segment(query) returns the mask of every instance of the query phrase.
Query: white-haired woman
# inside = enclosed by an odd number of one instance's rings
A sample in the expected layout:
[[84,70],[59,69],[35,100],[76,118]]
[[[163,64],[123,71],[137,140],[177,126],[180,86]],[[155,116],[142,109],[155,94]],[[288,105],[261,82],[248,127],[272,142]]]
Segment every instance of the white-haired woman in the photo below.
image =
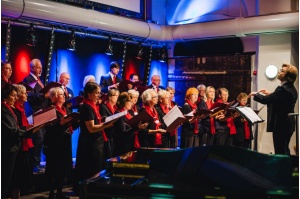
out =
[[159,116],[155,108],[155,104],[156,106],[158,102],[158,96],[154,89],[148,89],[144,91],[142,95],[143,107],[140,111],[145,111],[150,115],[151,115],[154,120],[148,124],[148,126],[144,129],[140,130],[139,134],[139,138],[141,147],[162,147],[162,134],[166,133],[166,130],[165,130],[161,128],[161,124]]
[[[65,101],[65,97],[63,89],[60,87],[54,87],[49,92],[49,96],[52,102],[53,106],[55,106],[58,121],[53,124],[46,126],[46,131],[44,139],[44,143],[46,159],[46,168],[45,172],[48,180],[50,189],[49,198],[68,198],[68,196],[63,195],[62,190],[65,177],[70,177],[72,169],[72,153],[71,136],[75,127],[75,125],[70,124],[72,117],[66,118],[66,116],[70,114],[70,111],[66,108],[63,105]],[[57,190],[56,196],[54,195],[54,191],[55,187]]]
[[[170,94],[168,91],[164,90],[159,90],[158,95],[158,99],[159,101],[157,106],[156,107],[160,120],[161,124],[162,122],[161,128],[166,129],[167,127],[163,121],[163,119],[162,119],[170,110]],[[172,131],[174,132],[168,132],[162,135],[162,147],[165,148],[171,148],[171,145],[170,140],[171,136],[174,138],[176,130]],[[172,143],[172,148],[174,148],[175,147],[175,143]],[[175,141],[175,139],[171,139],[174,141]]]
[[87,82],[96,82],[95,77],[96,76],[91,75],[87,75],[86,77],[85,75],[83,82],[83,86],[81,90],[79,92],[79,96],[80,96],[84,97],[84,88]]
[[139,92],[133,89],[129,89],[131,90],[128,90],[128,94],[131,96],[132,106],[131,110],[127,111],[133,116],[137,115],[140,109],[139,105],[137,104],[139,96]]

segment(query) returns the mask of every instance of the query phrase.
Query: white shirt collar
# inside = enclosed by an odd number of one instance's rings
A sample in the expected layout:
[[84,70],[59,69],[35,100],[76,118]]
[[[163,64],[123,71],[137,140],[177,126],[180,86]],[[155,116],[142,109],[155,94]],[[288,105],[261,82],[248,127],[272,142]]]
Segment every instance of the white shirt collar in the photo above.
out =
[[32,73],[30,71],[30,73],[36,80],[40,79]]
[[282,81],[281,84],[281,86],[287,82],[288,81]]

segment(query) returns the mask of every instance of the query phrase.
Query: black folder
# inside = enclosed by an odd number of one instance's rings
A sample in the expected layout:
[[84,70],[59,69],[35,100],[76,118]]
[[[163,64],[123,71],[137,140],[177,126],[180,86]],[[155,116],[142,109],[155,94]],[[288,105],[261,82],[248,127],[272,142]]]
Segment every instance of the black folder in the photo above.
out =
[[126,123],[128,125],[132,128],[135,127],[141,122],[141,124],[148,122],[149,123],[155,120],[154,119],[151,115],[148,114],[146,110],[143,110],[139,112],[138,115],[135,116],[128,120]]

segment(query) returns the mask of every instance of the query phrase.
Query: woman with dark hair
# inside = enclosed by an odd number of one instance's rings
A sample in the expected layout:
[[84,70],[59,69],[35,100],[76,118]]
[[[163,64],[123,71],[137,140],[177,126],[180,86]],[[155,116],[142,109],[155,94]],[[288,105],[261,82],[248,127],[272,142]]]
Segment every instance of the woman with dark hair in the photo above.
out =
[[[128,112],[127,113],[127,114],[116,121],[114,125],[114,132],[116,133],[115,138],[115,149],[114,156],[118,156],[130,151],[133,151],[139,148],[140,146],[138,139],[138,131],[141,129],[145,128],[148,124],[149,123],[139,124],[137,127],[131,128],[127,125],[126,126],[126,121],[127,121],[132,118],[132,115]],[[120,95],[117,102],[117,108],[118,106],[117,112],[120,112],[127,111],[131,110],[132,106],[132,101],[131,96],[126,92],[124,92],[120,94]]]
[[1,60],[1,88],[2,88],[7,84],[11,84],[10,78],[12,74],[12,67],[10,63],[11,62],[2,62]]
[[1,198],[5,198],[6,194],[8,194],[9,186],[10,188],[14,168],[17,155],[18,155],[19,149],[21,145],[21,141],[22,137],[27,135],[25,128],[19,126],[17,117],[11,107],[12,107],[17,100],[17,88],[10,84],[6,84],[1,91]]
[[[106,101],[100,105],[100,114],[104,119],[116,113],[117,108],[116,104],[120,93],[119,90],[113,89],[112,89],[108,91],[107,97],[107,101]],[[114,147],[114,132],[113,127],[109,127],[111,128],[106,128],[104,131],[107,137],[107,140],[103,140],[105,141],[104,145],[105,159],[112,158],[115,145]]]
[[100,94],[100,87],[97,83],[93,82],[88,82],[85,86],[84,90],[85,96],[82,106],[80,110],[80,133],[78,141],[78,146],[77,150],[75,172],[74,181],[74,190],[77,191],[79,181],[82,180],[93,177],[96,177],[103,168],[103,151],[105,134],[102,134],[101,131],[105,128],[110,127],[113,123],[107,123],[105,124],[101,123],[101,116],[99,112],[99,108],[96,104],[99,98]]

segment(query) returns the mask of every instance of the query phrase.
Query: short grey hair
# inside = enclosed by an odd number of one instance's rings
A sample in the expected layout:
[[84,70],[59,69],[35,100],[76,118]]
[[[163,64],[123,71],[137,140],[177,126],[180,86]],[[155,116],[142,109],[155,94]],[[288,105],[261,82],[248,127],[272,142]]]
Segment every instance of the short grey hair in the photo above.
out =
[[37,63],[38,62],[42,63],[41,62],[40,60],[35,58],[36,59],[32,59],[29,65],[30,65],[30,69],[32,70],[33,68]]
[[159,99],[163,99],[170,96],[170,93],[168,91],[164,90],[159,90],[158,95]]
[[129,95],[131,95],[133,97],[139,97],[139,92],[133,89],[129,89],[131,90],[128,90]]
[[55,102],[53,101],[55,97],[58,97],[58,93],[59,91],[63,91],[64,93],[64,90],[60,87],[53,87],[55,88],[51,88],[49,92],[49,96],[52,102]]
[[201,84],[197,86],[197,90],[201,90],[199,89],[202,88],[206,89],[206,86],[203,84]]
[[152,89],[148,89],[143,92],[141,96],[142,98],[143,103],[148,104],[148,103],[152,98],[151,93],[155,93],[156,95],[156,92],[151,88]]
[[94,80],[95,83],[95,77],[92,75],[88,75],[84,77],[83,83],[83,87],[85,87],[86,83],[92,81],[90,80]]
[[13,87],[14,85],[17,90],[17,96],[19,96],[25,92],[26,92],[26,87],[22,85],[18,84],[13,84]]

